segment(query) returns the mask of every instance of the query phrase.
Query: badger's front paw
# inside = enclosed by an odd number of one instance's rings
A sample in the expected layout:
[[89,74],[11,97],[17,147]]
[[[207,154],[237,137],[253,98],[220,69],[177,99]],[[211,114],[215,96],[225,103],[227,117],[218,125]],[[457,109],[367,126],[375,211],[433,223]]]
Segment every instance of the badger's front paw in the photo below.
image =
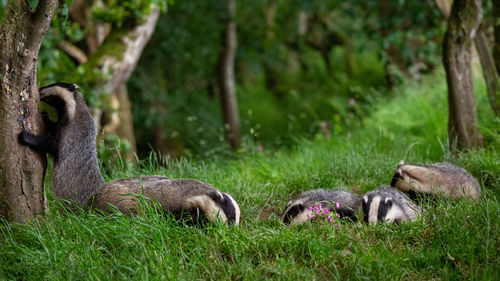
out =
[[18,136],[18,140],[20,144],[27,145],[29,146],[32,145],[35,135],[32,134],[25,131],[22,131]]

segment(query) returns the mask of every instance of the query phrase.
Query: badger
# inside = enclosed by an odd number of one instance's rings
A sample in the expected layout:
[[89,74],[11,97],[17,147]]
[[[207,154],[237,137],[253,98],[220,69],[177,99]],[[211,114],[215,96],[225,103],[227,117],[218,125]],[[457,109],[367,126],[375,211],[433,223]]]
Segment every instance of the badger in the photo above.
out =
[[456,200],[462,198],[466,198],[470,200],[476,200],[479,198],[481,191],[478,181],[464,169],[449,163],[437,163],[430,165],[414,165],[406,164],[401,160],[391,182],[391,186],[396,188],[404,192],[414,195],[420,193],[428,195],[443,195]]
[[[294,199],[288,202],[281,216],[281,220],[286,224],[300,224],[305,222],[312,216],[314,216],[313,212],[309,209],[310,206],[314,206],[318,203],[322,203],[323,207],[333,211],[334,210],[343,218],[347,218],[353,221],[357,221],[357,217],[361,212],[361,197],[357,195],[342,189],[331,190],[317,189],[305,192],[301,194]],[[336,208],[336,203],[338,203],[338,208]]]
[[163,209],[176,215],[182,213],[191,214],[195,212],[210,221],[214,221],[219,216],[226,224],[239,224],[240,211],[236,202],[230,195],[221,192],[212,186],[195,180],[175,179],[170,179],[160,176],[147,176],[138,178],[119,179],[105,184],[99,169],[97,154],[95,147],[96,131],[93,119],[77,86],[73,84],[57,83],[40,88],[40,96],[42,101],[55,108],[59,118],[54,123],[46,113],[42,114],[45,130],[44,135],[36,135],[26,132],[21,132],[19,136],[20,143],[28,146],[41,153],[47,153],[54,158],[54,166],[51,183],[54,194],[59,198],[72,200],[80,204],[85,208],[92,208],[103,211],[108,211],[110,205],[116,205],[117,209],[127,214],[136,213],[138,204],[135,195],[143,195],[160,203]]
[[70,199],[85,206],[92,195],[104,182],[99,169],[96,147],[96,127],[83,98],[76,85],[63,83],[55,83],[39,89],[40,93],[40,100],[53,107],[57,112],[58,120],[54,123],[46,112],[41,113],[44,124],[44,134],[39,136],[26,132],[21,132],[19,136],[20,143],[28,146],[41,153],[47,153],[53,157],[54,165],[51,180],[52,190],[57,198]]
[[386,222],[398,224],[410,220],[415,220],[421,213],[421,208],[410,200],[405,194],[396,189],[389,186],[381,186],[380,188],[371,191],[365,194],[362,201],[363,219],[366,223]]
[[240,210],[235,200],[229,194],[221,192],[212,186],[208,184],[195,180],[187,179],[171,179],[160,176],[143,176],[138,178],[134,178],[120,179],[105,183],[94,195],[92,207],[99,210],[112,210],[116,208],[121,212],[125,214],[136,213],[139,203],[137,195],[143,195],[147,198],[156,200],[162,208],[176,217],[188,220],[215,221],[218,217],[225,223],[239,225]]

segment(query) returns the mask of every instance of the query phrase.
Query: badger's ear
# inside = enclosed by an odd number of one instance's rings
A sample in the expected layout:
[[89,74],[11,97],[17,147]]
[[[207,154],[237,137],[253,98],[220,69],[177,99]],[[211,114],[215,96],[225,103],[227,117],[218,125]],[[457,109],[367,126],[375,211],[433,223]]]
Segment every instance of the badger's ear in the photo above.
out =
[[392,199],[393,198],[388,197],[385,199],[385,203],[388,207],[392,207],[393,204]]

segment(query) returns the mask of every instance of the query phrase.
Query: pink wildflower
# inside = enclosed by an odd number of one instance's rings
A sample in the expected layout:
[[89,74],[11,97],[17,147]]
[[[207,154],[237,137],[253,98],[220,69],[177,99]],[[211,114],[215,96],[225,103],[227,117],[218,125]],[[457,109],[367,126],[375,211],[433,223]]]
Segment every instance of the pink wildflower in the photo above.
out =
[[336,217],[339,218],[340,218],[340,214],[336,213]]
[[328,216],[327,219],[328,222],[331,223],[332,223],[332,219],[331,216]]
[[339,228],[342,226],[339,224],[336,226]]
[[313,209],[315,212],[319,213],[319,209],[316,205]]
[[354,98],[349,98],[349,103],[350,105],[354,105],[356,102]]
[[323,128],[327,128],[328,127],[328,123],[326,121],[322,121],[321,123],[321,127]]
[[312,206],[309,206],[308,208],[311,212],[312,210]]
[[336,209],[339,209],[340,207],[339,203],[337,201],[335,207],[336,205]]
[[322,206],[322,204],[320,203],[318,203],[318,207],[321,208]]
[[264,150],[263,149],[263,146],[262,145],[258,145],[257,149],[260,151]]
[[311,218],[311,214],[308,213],[307,216],[308,220],[309,219]]
[[328,214],[329,212],[329,210],[325,208],[324,210],[323,208],[323,212],[324,214]]

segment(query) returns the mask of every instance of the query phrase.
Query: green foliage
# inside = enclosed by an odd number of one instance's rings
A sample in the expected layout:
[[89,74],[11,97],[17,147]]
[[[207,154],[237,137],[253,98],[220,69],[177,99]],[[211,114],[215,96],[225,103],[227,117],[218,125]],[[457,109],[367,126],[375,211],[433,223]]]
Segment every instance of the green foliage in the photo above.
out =
[[162,11],[166,10],[168,4],[172,4],[174,0],[140,0],[136,1],[124,0],[107,0],[92,7],[92,13],[95,19],[98,21],[110,23],[115,27],[121,28],[124,24],[135,25],[144,17],[142,16],[149,14],[151,5],[158,5]]
[[[240,113],[244,143],[242,150],[259,143],[266,147],[294,144],[297,137],[313,137],[320,131],[322,122],[326,122],[341,132],[367,112],[369,104],[378,96],[378,89],[385,87],[383,65],[374,44],[367,43],[362,35],[345,46],[331,46],[329,62],[336,67],[330,72],[327,68],[323,57],[314,49],[304,46],[297,50],[293,41],[297,41],[297,14],[303,4],[279,1],[275,3],[264,1],[253,1],[237,7],[238,42],[236,68]],[[221,5],[204,1],[185,1],[176,3],[169,12],[160,18],[158,26],[165,27],[156,31],[129,83],[129,93],[142,93],[131,95],[138,143],[143,148],[141,155],[149,153],[148,142],[159,127],[167,135],[179,136],[187,154],[204,157],[223,150],[226,146],[222,142],[222,127],[217,76],[217,61],[220,51],[220,38],[223,27],[221,21]],[[326,16],[335,30],[345,28],[345,35],[357,26],[353,17],[343,17],[341,10]],[[266,24],[266,8],[276,3],[276,20],[271,30]],[[307,9],[312,13],[324,13],[333,6],[315,5]],[[193,123],[192,119],[202,134],[193,134],[190,128]],[[355,105],[349,105],[350,99],[355,99]]]

